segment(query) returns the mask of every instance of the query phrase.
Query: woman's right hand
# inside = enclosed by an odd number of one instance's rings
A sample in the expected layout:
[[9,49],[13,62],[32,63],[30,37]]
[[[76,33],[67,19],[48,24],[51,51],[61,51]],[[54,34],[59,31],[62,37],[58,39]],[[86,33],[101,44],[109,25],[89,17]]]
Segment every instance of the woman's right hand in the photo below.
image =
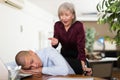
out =
[[47,39],[51,40],[51,45],[57,45],[58,43],[58,39],[54,38],[49,38]]

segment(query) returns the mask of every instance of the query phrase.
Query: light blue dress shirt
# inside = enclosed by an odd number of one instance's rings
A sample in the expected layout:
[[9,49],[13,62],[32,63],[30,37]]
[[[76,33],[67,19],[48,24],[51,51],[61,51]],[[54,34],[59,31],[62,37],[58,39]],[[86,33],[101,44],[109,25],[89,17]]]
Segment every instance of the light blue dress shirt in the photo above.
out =
[[42,72],[43,74],[54,75],[64,75],[71,74],[75,74],[73,70],[68,64],[61,54],[60,53],[59,54],[57,50],[51,47],[47,47],[49,48],[45,48],[39,51],[36,51],[37,55],[39,56],[42,61],[43,65]]

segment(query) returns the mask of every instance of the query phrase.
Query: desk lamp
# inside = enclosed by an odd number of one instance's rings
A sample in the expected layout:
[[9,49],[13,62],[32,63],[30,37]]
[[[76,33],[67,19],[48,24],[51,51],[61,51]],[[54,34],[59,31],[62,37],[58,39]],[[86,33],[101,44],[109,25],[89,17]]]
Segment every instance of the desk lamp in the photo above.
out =
[[106,57],[105,56],[105,44],[104,37],[102,37],[98,39],[98,43],[101,45],[102,45],[103,48],[102,49],[101,53],[100,53],[102,58]]

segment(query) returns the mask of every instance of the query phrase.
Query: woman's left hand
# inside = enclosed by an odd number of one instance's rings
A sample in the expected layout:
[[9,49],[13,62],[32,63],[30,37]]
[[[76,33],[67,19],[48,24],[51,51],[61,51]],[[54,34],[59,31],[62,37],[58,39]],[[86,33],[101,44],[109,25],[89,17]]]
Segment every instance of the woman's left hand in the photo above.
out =
[[85,75],[90,76],[92,75],[92,69],[90,68],[85,67],[83,70]]

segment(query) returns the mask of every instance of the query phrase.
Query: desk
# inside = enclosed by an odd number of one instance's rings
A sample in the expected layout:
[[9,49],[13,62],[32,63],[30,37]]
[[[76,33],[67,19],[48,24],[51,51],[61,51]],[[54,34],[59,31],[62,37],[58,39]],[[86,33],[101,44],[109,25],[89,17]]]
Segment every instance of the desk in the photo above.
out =
[[111,57],[106,57],[104,58],[103,58],[99,60],[89,60],[87,61],[91,63],[95,62],[99,63],[100,62],[112,62],[117,61],[117,58]]
[[89,61],[91,68],[92,66],[93,73],[94,78],[95,77],[99,77],[110,78],[112,77],[113,63],[115,61],[117,61],[117,58],[108,57],[104,57],[106,58],[102,58],[101,60],[88,60],[88,63]]
[[88,76],[77,75],[73,75],[61,76],[55,76],[41,75],[35,75],[28,77],[21,79],[22,80],[46,80],[52,78],[93,78],[95,80],[104,80],[106,79],[94,77]]

